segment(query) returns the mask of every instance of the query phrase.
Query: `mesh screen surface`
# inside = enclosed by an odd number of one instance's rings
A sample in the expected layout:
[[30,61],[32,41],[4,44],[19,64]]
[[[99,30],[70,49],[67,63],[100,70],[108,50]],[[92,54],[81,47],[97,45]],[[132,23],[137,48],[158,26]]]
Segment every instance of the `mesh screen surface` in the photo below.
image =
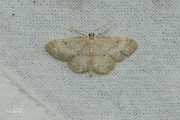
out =
[[[14,75],[39,98],[46,102],[52,109],[68,120],[122,120],[126,119],[131,120],[162,120],[166,119],[171,120],[176,120],[180,118],[180,66],[180,34],[179,30],[180,24],[180,1],[176,0],[87,0],[31,0],[1,0],[0,9],[0,57],[0,63],[4,66]],[[112,36],[132,38],[138,42],[139,46],[137,50],[128,58],[121,62],[116,64],[116,66],[108,75],[102,75],[94,74],[93,77],[89,77],[89,74],[76,74],[68,68],[67,64],[51,57],[44,49],[44,45],[50,40],[61,38],[78,37],[67,29],[70,27],[80,31],[86,31],[90,33],[109,22],[111,20],[113,21],[102,29],[111,29],[106,36]],[[94,34],[99,34],[100,30]]]

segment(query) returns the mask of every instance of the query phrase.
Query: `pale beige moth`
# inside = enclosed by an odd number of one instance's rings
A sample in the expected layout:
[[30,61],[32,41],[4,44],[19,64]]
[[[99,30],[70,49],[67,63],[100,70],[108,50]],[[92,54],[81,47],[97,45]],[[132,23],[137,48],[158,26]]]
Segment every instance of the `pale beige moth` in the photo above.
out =
[[95,36],[94,33],[90,33],[89,36],[81,37],[69,38],[59,39],[48,42],[45,46],[45,50],[53,57],[59,60],[67,62],[68,65],[70,69],[76,73],[82,73],[89,72],[90,76],[92,76],[94,72],[100,74],[106,74],[110,72],[115,66],[116,62],[121,62],[124,58],[129,56],[137,49],[138,45],[136,41],[132,39],[128,38],[116,37],[106,37],[99,35]]

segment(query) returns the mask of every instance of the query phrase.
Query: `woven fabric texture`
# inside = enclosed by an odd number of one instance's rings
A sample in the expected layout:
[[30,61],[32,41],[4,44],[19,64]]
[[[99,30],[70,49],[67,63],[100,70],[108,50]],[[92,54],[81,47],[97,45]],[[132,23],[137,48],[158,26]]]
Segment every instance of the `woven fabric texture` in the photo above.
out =
[[[153,120],[176,120],[180,119],[180,53],[180,0],[87,0],[1,0],[0,9],[0,63],[10,71],[22,83],[55,111],[67,120]],[[70,27],[80,31],[86,31],[87,35],[97,29],[96,35],[104,30],[110,30],[105,36],[111,36],[132,38],[138,42],[139,46],[137,50],[128,58],[121,62],[116,64],[115,68],[107,75],[101,75],[95,74],[91,78],[88,73],[82,74],[77,74],[70,70],[65,62],[58,61],[50,56],[44,49],[44,45],[48,42],[54,39],[76,37],[78,36],[67,29]],[[8,104],[5,100],[3,104]]]

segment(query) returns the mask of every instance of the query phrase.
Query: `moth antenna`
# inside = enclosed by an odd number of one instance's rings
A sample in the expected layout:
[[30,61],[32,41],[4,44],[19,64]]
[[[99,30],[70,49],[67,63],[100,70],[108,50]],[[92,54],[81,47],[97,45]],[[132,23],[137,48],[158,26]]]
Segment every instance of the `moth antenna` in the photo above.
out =
[[94,33],[100,29],[104,28],[105,27],[111,23],[111,22],[115,20],[115,19],[111,20],[108,20],[110,21],[105,24],[106,25],[101,26],[95,30],[94,30],[93,34]]
[[102,37],[104,33],[105,35],[107,33],[111,30],[107,29],[109,30],[106,30],[98,34],[96,37]]
[[78,31],[81,32],[88,34],[90,32],[84,31]]
[[[70,31],[83,36],[86,37],[88,36],[82,33],[81,32],[81,31],[76,30],[72,27],[68,27],[70,28],[66,30],[70,30]],[[83,30],[83,32],[84,32],[84,31]]]

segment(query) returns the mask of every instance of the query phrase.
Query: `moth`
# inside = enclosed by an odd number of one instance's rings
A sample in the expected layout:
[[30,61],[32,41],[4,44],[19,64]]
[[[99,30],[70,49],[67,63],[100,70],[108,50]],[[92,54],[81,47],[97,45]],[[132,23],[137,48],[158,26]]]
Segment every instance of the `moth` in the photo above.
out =
[[70,69],[76,73],[82,73],[89,72],[90,76],[92,76],[94,72],[100,74],[106,74],[110,72],[115,66],[116,62],[119,62],[123,60],[127,57],[131,55],[138,47],[138,43],[134,40],[130,38],[114,37],[105,37],[101,35],[103,34],[98,34],[96,37],[94,33],[89,33],[89,35],[87,36],[77,31],[74,31],[77,33],[83,35],[82,37],[66,38],[62,39],[58,39],[48,42],[45,46],[45,50],[53,57],[59,60],[67,62],[68,65]]

